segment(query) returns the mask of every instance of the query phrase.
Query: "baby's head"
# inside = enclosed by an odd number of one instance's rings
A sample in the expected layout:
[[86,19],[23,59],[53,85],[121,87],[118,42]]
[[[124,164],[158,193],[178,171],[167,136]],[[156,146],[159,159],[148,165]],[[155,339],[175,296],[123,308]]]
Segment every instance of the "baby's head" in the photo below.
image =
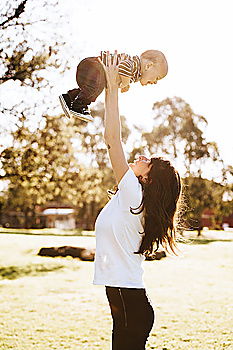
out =
[[148,50],[144,52],[143,52],[140,57],[141,65],[141,76],[140,81],[141,85],[154,84],[156,84],[158,80],[159,80],[163,78],[167,75],[168,67],[167,61],[164,55],[161,51],[155,50]]

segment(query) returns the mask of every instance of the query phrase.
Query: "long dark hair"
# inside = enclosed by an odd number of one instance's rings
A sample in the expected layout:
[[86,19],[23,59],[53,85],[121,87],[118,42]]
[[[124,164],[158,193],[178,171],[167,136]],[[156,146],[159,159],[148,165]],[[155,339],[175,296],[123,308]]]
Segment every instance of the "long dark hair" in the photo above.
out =
[[148,175],[148,179],[147,183],[143,183],[139,177],[139,180],[143,188],[143,196],[141,204],[138,208],[131,208],[131,213],[135,214],[139,214],[143,212],[143,216],[144,222],[143,226],[144,230],[141,243],[139,249],[135,254],[151,255],[156,251],[157,251],[160,245],[164,247],[167,252],[169,247],[175,255],[177,255],[175,250],[177,247],[175,239],[176,237],[176,232],[175,215],[178,208],[178,202],[181,192],[181,182],[179,174],[167,159],[165,160],[160,157],[151,158],[152,167]]

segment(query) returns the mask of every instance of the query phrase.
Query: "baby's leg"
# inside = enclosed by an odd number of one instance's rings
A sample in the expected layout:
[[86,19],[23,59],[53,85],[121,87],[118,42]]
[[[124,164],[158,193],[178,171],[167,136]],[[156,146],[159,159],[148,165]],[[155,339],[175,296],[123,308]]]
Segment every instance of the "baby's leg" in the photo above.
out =
[[68,90],[68,93],[71,99],[71,101],[74,101],[78,95],[80,91],[80,89],[78,88],[74,88],[76,89]]
[[67,94],[59,95],[60,102],[64,112],[67,117],[73,116],[86,121],[93,121],[93,118],[88,110],[88,106],[92,101],[93,103],[103,90],[106,85],[105,73],[103,68],[97,57],[92,57],[84,59],[80,62],[77,68],[76,78],[79,88],[69,90]]
[[106,85],[105,73],[102,66],[99,61],[97,57],[90,57],[81,61],[77,68],[76,79],[79,86],[78,93],[77,98],[76,96],[75,104],[78,103],[83,106],[86,106],[95,101],[100,94],[103,90]]

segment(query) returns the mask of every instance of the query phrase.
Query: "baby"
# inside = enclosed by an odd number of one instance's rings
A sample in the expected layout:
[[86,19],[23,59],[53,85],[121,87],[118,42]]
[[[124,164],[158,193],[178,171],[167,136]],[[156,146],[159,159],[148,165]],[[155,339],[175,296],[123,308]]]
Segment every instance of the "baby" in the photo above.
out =
[[[60,95],[59,99],[64,112],[67,117],[73,116],[85,121],[93,121],[94,119],[91,115],[88,106],[96,100],[106,86],[106,81],[105,72],[100,60],[106,65],[107,52],[103,51],[99,57],[89,57],[82,60],[77,66],[76,79],[79,88],[77,88],[70,90],[65,94]],[[129,91],[130,83],[140,81],[141,85],[154,84],[166,76],[168,69],[168,65],[165,57],[163,53],[157,50],[147,50],[139,56],[131,56],[127,54],[117,54],[117,61],[119,78],[118,81],[121,92]],[[110,54],[112,60],[114,54]]]

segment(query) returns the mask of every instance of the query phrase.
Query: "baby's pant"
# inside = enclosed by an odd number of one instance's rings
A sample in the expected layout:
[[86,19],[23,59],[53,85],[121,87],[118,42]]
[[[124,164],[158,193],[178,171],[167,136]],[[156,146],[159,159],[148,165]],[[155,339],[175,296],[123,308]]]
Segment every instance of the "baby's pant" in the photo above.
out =
[[154,312],[146,294],[145,289],[110,287],[106,286],[106,293],[110,307],[113,321],[112,338],[112,350],[145,350],[146,342],[154,322]]
[[77,83],[79,87],[78,89],[73,89],[68,91],[72,101],[76,100],[75,101],[75,106],[80,108],[85,107],[96,100],[103,90],[106,85],[106,79],[104,70],[102,66],[97,57],[89,57],[82,60],[77,67],[76,78]]

